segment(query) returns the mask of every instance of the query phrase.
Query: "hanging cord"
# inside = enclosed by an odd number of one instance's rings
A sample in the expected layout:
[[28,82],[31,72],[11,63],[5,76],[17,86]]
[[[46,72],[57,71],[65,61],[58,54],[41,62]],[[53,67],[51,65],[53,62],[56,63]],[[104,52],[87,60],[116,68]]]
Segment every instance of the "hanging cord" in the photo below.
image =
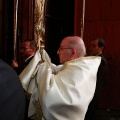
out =
[[14,52],[13,50],[14,54],[13,52],[14,56],[14,60],[16,61],[16,50],[17,36],[17,21],[18,7],[18,0],[16,0],[14,3],[14,43],[13,41],[14,45]]
[[[44,15],[45,17],[44,13],[45,15],[45,2],[46,4],[45,0],[35,0],[35,4],[34,17],[35,31],[34,30],[35,36],[35,41],[37,42],[37,46],[39,51],[41,55],[41,62],[40,60],[39,64],[45,61],[43,59],[42,56],[44,47],[45,35],[45,23],[44,19],[45,21]],[[36,108],[36,112],[35,119],[33,120],[39,120],[41,117],[42,116],[41,113],[42,112],[41,109],[39,97],[38,95],[37,107]],[[36,88],[38,89],[37,77],[36,79],[35,77]],[[34,75],[37,76],[37,75],[38,74]]]
[[83,6],[82,13],[81,26],[81,37],[83,40],[84,28],[84,23],[85,11],[85,0],[83,0]]

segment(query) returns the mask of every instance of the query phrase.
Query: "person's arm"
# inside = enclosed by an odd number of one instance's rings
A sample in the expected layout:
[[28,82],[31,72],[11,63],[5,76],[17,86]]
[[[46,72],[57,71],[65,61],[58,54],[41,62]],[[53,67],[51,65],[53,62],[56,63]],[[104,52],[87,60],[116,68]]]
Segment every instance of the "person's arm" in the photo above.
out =
[[14,68],[18,68],[18,62],[14,60],[12,60],[12,62],[11,66]]
[[11,64],[12,68],[17,72],[18,75],[20,73],[19,68],[18,62],[14,60],[13,59]]

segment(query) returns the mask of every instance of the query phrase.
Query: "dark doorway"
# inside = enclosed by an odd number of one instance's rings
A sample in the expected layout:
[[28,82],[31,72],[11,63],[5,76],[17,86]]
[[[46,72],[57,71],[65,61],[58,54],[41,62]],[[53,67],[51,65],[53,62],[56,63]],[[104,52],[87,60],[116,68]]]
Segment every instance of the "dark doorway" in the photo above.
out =
[[14,28],[13,22],[14,24],[13,20],[14,22],[14,1],[12,0],[5,0],[5,1],[3,0],[2,3],[2,24],[1,22],[2,26],[2,35],[1,46],[0,57],[8,63],[10,64],[12,59],[13,59],[13,47],[10,46],[13,46],[13,39],[14,31],[13,26]]
[[47,0],[46,4],[46,8],[45,19],[46,20],[45,24],[46,30],[45,35],[46,33],[45,40],[45,48],[48,53],[50,56],[53,63],[58,64],[59,64],[59,59],[57,53],[57,51],[59,47],[59,45],[61,41],[64,37],[69,36],[74,34],[74,0]]

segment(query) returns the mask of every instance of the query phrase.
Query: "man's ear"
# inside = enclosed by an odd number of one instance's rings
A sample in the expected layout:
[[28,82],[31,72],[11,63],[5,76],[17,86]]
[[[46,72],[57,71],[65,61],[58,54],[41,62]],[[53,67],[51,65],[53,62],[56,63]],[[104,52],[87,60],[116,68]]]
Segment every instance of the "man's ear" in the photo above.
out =
[[72,48],[72,58],[75,58],[77,53],[76,49]]
[[35,49],[31,48],[31,52],[34,52],[34,50]]
[[100,47],[101,49],[102,52],[104,49],[104,47]]

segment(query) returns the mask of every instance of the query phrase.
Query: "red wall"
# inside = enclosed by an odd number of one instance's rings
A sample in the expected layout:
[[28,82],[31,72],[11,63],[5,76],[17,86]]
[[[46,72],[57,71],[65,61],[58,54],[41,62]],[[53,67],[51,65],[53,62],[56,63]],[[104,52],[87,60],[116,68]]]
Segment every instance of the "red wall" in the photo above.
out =
[[[119,104],[120,96],[120,86],[119,88],[120,82],[120,57],[119,53],[120,47],[119,43],[120,25],[120,14],[119,10],[120,2],[119,0],[85,0],[85,10],[84,29],[84,33],[83,38],[86,45],[87,51],[89,54],[89,44],[91,40],[98,37],[102,37],[106,42],[106,47],[104,53],[104,54],[109,66],[109,82],[106,87],[103,88],[101,93],[101,97],[99,107],[105,108],[116,109],[120,109],[120,102]],[[75,0],[75,15],[74,30],[74,34],[77,35],[81,36],[81,26],[82,10],[83,0]]]

